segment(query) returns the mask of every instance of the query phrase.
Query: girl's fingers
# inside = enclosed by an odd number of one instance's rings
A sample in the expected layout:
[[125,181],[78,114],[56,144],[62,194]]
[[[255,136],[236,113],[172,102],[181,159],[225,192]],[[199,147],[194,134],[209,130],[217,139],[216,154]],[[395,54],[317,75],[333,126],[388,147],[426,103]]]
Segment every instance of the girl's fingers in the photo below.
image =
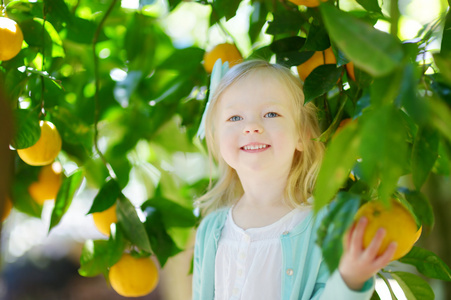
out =
[[390,262],[394,255],[396,251],[397,247],[397,243],[395,242],[391,242],[388,246],[384,253],[376,259],[375,263],[378,268],[380,269],[384,267]]
[[386,234],[386,230],[383,228],[379,228],[368,247],[366,248],[365,252],[367,256],[367,257],[372,258],[376,257],[380,247]]
[[368,222],[368,219],[364,217],[360,218],[360,219],[355,227],[351,237],[350,238],[350,250],[359,253],[362,251],[363,243],[363,238],[365,231],[366,226]]

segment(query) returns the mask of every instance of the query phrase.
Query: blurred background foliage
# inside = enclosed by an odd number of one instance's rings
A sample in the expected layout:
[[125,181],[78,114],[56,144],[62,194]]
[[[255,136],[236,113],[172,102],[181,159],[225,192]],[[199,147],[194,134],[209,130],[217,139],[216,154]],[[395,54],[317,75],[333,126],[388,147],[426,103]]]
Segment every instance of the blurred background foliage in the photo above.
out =
[[[217,0],[213,1],[149,0],[4,0],[4,12],[20,26],[25,40],[18,55],[0,63],[0,83],[15,120],[13,147],[17,149],[29,147],[39,138],[38,121],[44,119],[54,123],[62,138],[62,150],[57,159],[65,171],[64,192],[42,205],[35,202],[27,191],[30,184],[36,181],[41,167],[28,166],[12,151],[8,151],[13,161],[2,166],[12,183],[9,194],[15,208],[5,222],[1,242],[3,265],[3,286],[0,290],[5,299],[25,299],[16,285],[27,285],[38,291],[48,282],[24,279],[24,270],[48,268],[49,272],[58,274],[53,262],[71,258],[69,266],[94,281],[119,259],[122,252],[131,249],[143,255],[153,254],[162,269],[162,284],[147,299],[190,299],[189,274],[194,230],[201,216],[192,203],[207,189],[209,174],[215,174],[204,145],[196,136],[208,94],[209,76],[203,65],[204,54],[220,43],[234,43],[244,58],[260,58],[290,66],[295,73],[316,52],[333,51],[335,62],[321,63],[304,81],[305,101],[312,101],[320,108],[321,138],[329,147],[315,196],[319,207],[328,203],[340,189],[342,201],[363,203],[375,194],[384,202],[396,191],[411,204],[425,232],[418,245],[437,254],[421,251],[420,260],[444,260],[450,266],[451,237],[449,215],[450,210],[451,108],[451,15],[447,1],[404,1],[340,0],[310,8],[287,1],[265,0]],[[420,261],[429,272],[419,271],[433,287],[437,299],[448,299],[451,295],[449,267],[439,262],[428,264]],[[94,227],[92,214],[104,211],[116,204],[117,220],[108,238]],[[97,299],[105,298],[91,290],[82,296],[83,287],[91,287],[87,280],[81,277],[69,283],[81,293],[78,298],[61,289],[56,299]],[[415,279],[394,275],[413,295],[412,283],[422,287],[426,296],[412,299],[429,299],[429,290]],[[394,269],[405,270],[407,265],[420,266],[418,259],[394,264]],[[332,239],[340,236],[343,225],[332,220]],[[333,135],[344,119],[358,120],[338,134]],[[346,220],[351,221],[357,205],[345,213]],[[61,286],[65,278],[59,274],[59,281],[48,281]],[[337,245],[332,243],[324,248],[325,253]],[[43,293],[39,299],[50,299],[49,294]],[[181,286],[177,295],[173,284]]]

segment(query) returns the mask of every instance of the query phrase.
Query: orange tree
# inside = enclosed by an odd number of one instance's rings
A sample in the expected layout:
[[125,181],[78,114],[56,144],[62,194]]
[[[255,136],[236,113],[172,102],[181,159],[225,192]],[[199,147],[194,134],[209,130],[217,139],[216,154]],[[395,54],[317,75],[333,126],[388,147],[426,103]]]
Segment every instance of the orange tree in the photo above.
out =
[[[202,64],[207,46],[194,44],[187,47],[176,47],[160,22],[163,17],[152,10],[160,2],[140,0],[138,9],[123,9],[119,0],[93,1],[55,0],[4,0],[4,13],[22,29],[24,42],[18,55],[0,63],[0,80],[14,113],[16,132],[11,144],[14,149],[30,148],[40,137],[39,120],[51,121],[61,134],[62,148],[56,160],[78,166],[71,174],[66,174],[56,197],[49,230],[57,226],[69,206],[84,177],[88,187],[98,191],[88,214],[102,212],[115,205],[117,220],[110,228],[108,239],[87,241],[81,256],[80,274],[84,276],[108,275],[108,270],[119,261],[125,251],[140,257],[154,255],[163,268],[168,259],[184,249],[189,231],[198,224],[199,216],[193,212],[193,199],[205,190],[209,180],[201,178],[194,182],[183,181],[161,163],[176,152],[204,152],[204,146],[195,139],[208,93],[209,77]],[[421,190],[430,173],[449,176],[451,153],[451,12],[423,28],[414,40],[404,41],[398,37],[400,13],[397,0],[390,1],[388,12],[383,11],[376,0],[357,0],[352,10],[341,10],[339,1],[325,1],[314,7],[298,6],[295,1],[254,0],[245,2],[251,9],[247,39],[251,49],[243,59],[258,58],[273,60],[299,71],[314,54],[332,50],[335,59],[321,59],[306,78],[303,85],[306,102],[314,102],[319,108],[319,117],[327,150],[315,190],[316,210],[330,203],[330,212],[320,229],[318,241],[330,270],[336,269],[341,252],[343,235],[350,226],[359,207],[370,200],[388,204],[395,196],[414,214],[416,226],[428,234],[434,226],[433,206]],[[390,275],[398,281],[409,299],[432,299],[433,292],[423,277],[451,281],[451,272],[447,265],[431,251],[415,246],[400,262],[415,266],[421,275],[388,269],[378,275],[385,279]],[[12,176],[11,198],[16,209],[39,218],[42,207],[28,195],[28,186],[37,179],[40,168],[27,165],[16,155]],[[227,21],[236,15],[242,0],[198,0],[194,4],[210,8],[209,28],[220,27],[240,49],[245,48],[227,32]],[[133,168],[142,170],[148,186],[148,200],[137,205],[123,193]],[[166,8],[169,14],[184,5],[186,1],[168,0]],[[374,26],[381,19],[390,25],[390,33],[378,30]],[[146,152],[145,159],[135,159],[143,144]],[[354,119],[334,134],[343,119]],[[410,185],[399,185],[400,179],[411,178]],[[431,51],[429,45],[439,42],[437,51]]]

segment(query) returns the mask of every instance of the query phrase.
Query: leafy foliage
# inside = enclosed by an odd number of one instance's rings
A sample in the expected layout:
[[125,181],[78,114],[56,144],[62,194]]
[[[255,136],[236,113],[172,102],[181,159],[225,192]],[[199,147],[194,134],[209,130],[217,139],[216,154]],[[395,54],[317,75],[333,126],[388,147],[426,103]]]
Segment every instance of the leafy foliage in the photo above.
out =
[[[99,190],[88,213],[103,211],[117,202],[118,223],[109,240],[87,241],[81,257],[80,274],[87,277],[105,273],[125,249],[133,249],[145,255],[156,254],[161,266],[186,247],[187,234],[199,221],[193,210],[192,200],[204,191],[207,185],[204,173],[187,180],[167,168],[177,152],[205,157],[204,145],[194,140],[204,109],[209,78],[202,66],[205,45],[176,46],[160,18],[152,10],[158,3],[141,0],[138,9],[123,9],[119,1],[15,0],[5,2],[8,16],[16,21],[24,33],[24,46],[15,58],[0,63],[0,83],[8,97],[16,119],[16,133],[11,145],[17,149],[31,146],[39,138],[38,119],[52,120],[60,132],[63,142],[61,162],[74,162],[78,169],[65,180],[57,197],[50,229],[60,222],[83,178],[87,187]],[[315,195],[317,211],[335,199],[321,229],[320,240],[328,266],[333,269],[338,265],[340,242],[359,204],[375,197],[385,202],[395,193],[403,195],[423,225],[432,229],[434,221],[431,205],[421,190],[430,172],[450,175],[451,143],[451,72],[450,11],[433,26],[424,28],[413,41],[402,41],[395,32],[387,33],[374,28],[378,20],[386,20],[396,29],[399,18],[386,16],[376,0],[356,0],[361,7],[350,12],[340,9],[337,1],[330,1],[315,8],[297,6],[288,1],[255,0],[251,2],[216,0],[190,3],[211,8],[209,28],[221,27],[230,40],[239,41],[227,33],[225,21],[233,18],[242,4],[250,7],[248,40],[251,45],[247,58],[273,59],[289,67],[297,66],[309,59],[314,53],[332,47],[338,63],[318,66],[304,82],[305,102],[312,102],[318,107],[323,141],[329,146],[318,178]],[[38,169],[27,165],[16,157],[12,196],[16,209],[39,218],[42,208],[30,198],[26,188],[37,176]],[[416,266],[420,272],[429,277],[449,280],[449,268],[434,255],[415,248],[402,261]],[[409,295],[431,296],[431,291],[414,275],[397,272],[394,276]],[[123,191],[134,172],[139,173],[140,183],[145,184],[147,201],[139,202],[125,197]],[[433,60],[427,59],[428,45],[443,32],[440,48],[432,54]],[[412,174],[413,187],[407,189],[398,187],[399,178]],[[184,0],[168,0],[168,15],[185,4]],[[340,121],[346,118],[354,120],[337,134],[333,135]],[[355,81],[349,72],[349,61],[354,64]],[[191,168],[193,174],[200,169],[197,165]],[[428,28],[440,28],[440,34]]]

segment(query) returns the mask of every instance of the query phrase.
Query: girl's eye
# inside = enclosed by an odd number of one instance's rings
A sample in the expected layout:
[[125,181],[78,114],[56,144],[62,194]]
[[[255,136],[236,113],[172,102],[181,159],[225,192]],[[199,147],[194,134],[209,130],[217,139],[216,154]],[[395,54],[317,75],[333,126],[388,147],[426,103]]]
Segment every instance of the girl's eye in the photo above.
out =
[[229,122],[230,121],[234,122],[242,120],[242,117],[238,116],[233,116],[229,118]]
[[265,114],[265,117],[270,118],[274,118],[279,116],[279,114],[274,112],[267,112],[269,113]]

